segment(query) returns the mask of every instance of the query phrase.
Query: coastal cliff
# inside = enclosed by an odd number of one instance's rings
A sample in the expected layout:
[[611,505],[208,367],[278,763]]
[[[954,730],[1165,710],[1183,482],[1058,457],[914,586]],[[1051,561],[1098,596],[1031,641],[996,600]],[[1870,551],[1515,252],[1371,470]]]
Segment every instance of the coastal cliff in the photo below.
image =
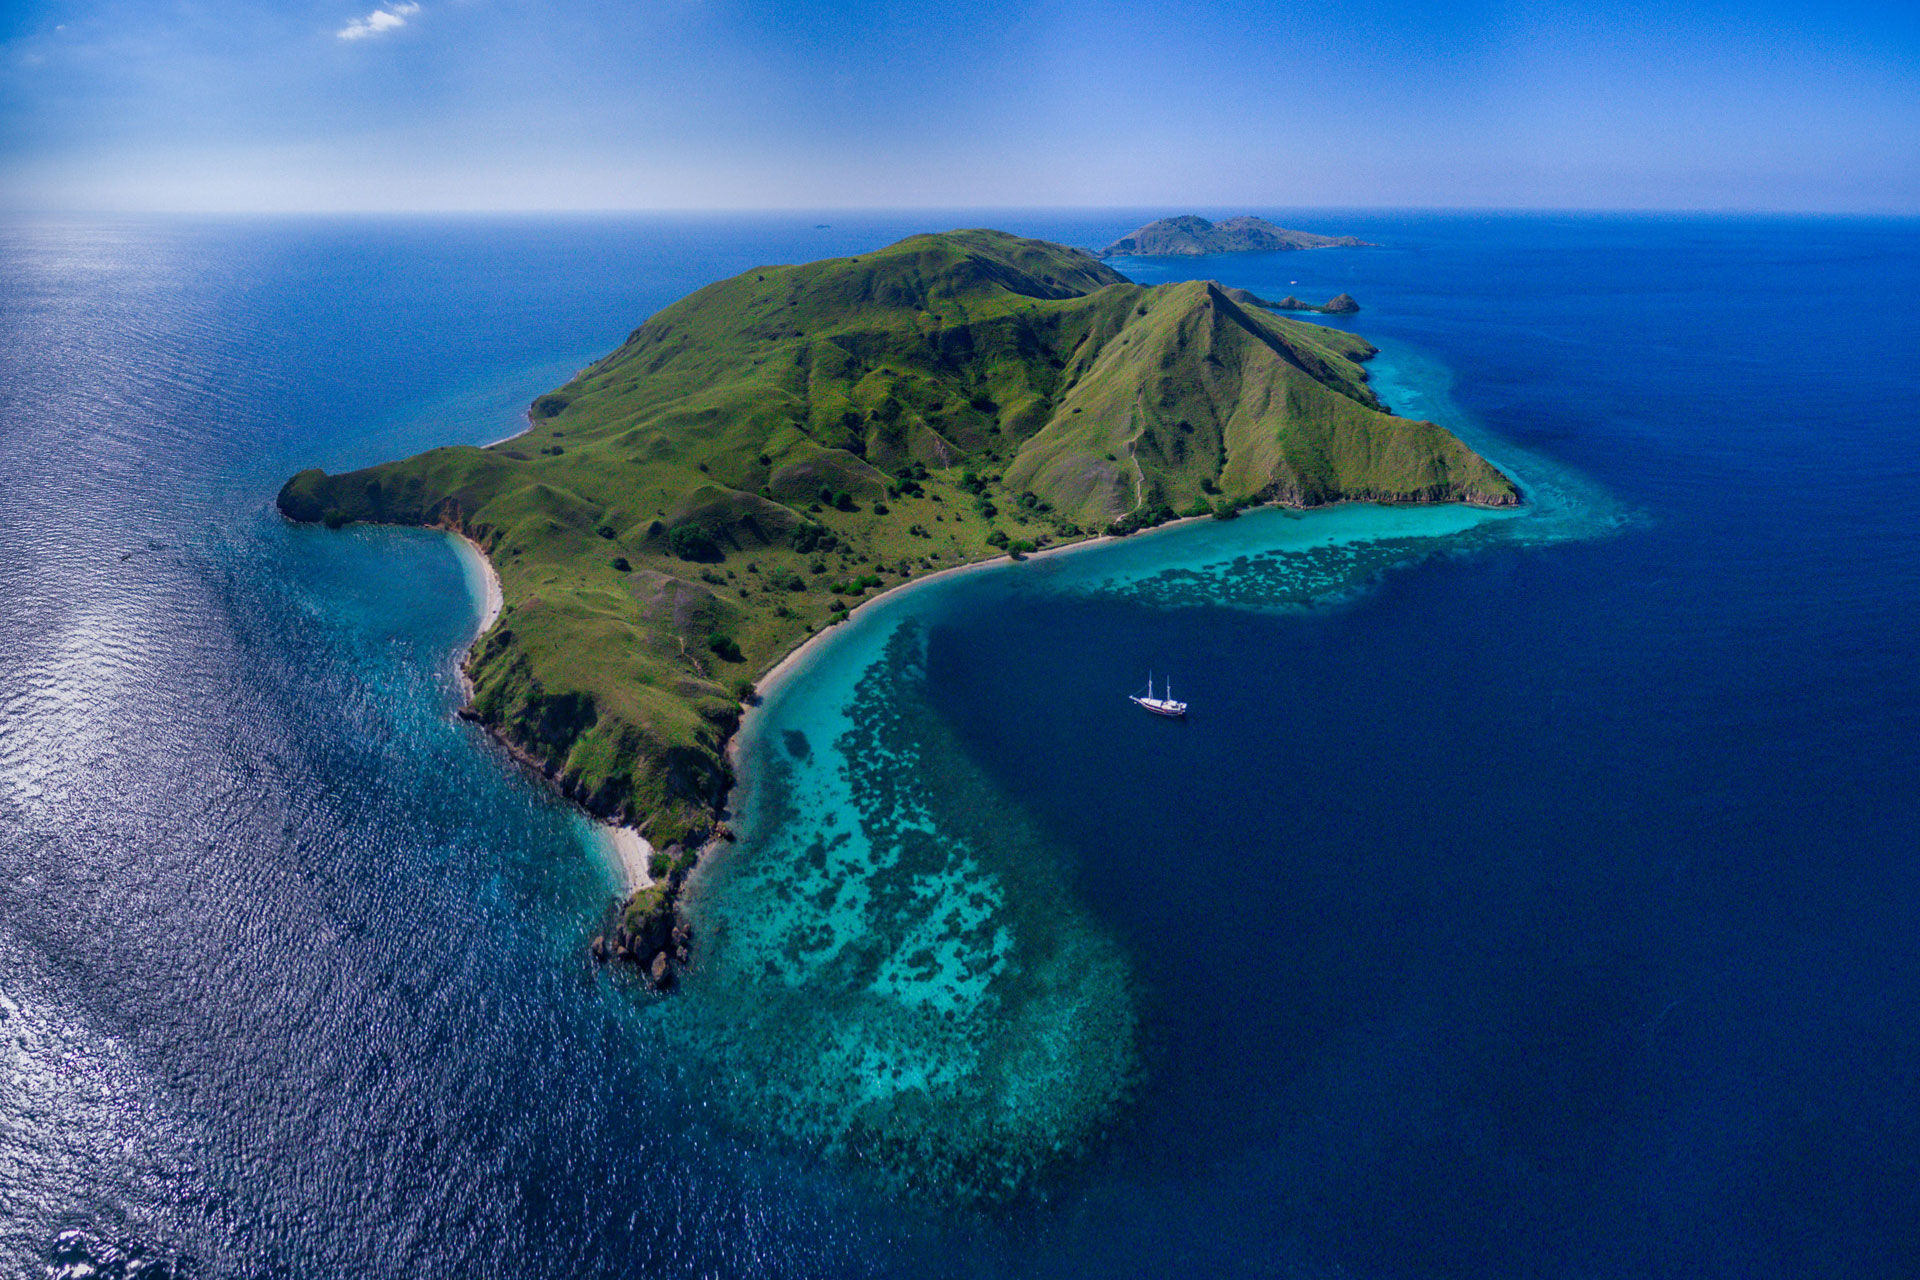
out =
[[[568,384],[534,401],[527,433],[487,448],[453,447],[340,475],[304,470],[282,487],[277,506],[291,519],[338,526],[355,521],[442,527],[473,539],[498,571],[506,607],[469,653],[470,716],[594,815],[638,828],[656,847],[695,850],[713,835],[732,780],[724,749],[758,674],[869,595],[953,565],[1270,501],[1308,507],[1341,501],[1517,503],[1514,484],[1441,427],[1387,414],[1369,389],[1361,364],[1375,349],[1354,335],[1273,315],[1206,280],[1143,288],[1081,251],[990,230],[916,236],[868,255],[749,271],[672,303]],[[675,879],[613,932],[644,938],[652,956],[684,949],[651,918],[673,909]]]

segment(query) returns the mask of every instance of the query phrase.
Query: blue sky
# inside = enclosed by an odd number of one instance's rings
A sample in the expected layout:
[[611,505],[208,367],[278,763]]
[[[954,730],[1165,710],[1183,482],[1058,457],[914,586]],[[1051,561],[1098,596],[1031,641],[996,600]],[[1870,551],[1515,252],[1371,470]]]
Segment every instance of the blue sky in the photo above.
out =
[[1323,2],[909,4],[876,0],[750,4],[716,0],[96,0],[13,0],[0,14],[0,203],[48,209],[487,210],[1086,206],[1357,206],[1920,211],[1920,4],[1578,4]]

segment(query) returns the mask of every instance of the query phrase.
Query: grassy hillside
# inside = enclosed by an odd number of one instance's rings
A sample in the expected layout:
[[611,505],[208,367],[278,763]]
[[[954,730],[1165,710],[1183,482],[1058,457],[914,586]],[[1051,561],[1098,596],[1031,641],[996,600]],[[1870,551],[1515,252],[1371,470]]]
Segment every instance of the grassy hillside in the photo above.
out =
[[1442,429],[1381,411],[1359,364],[1374,348],[1349,334],[1276,316],[1205,281],[1141,288],[1080,251],[990,230],[921,235],[863,256],[757,269],[701,290],[655,314],[617,350],[532,406],[530,432],[493,448],[449,448],[339,476],[306,470],[287,482],[278,505],[296,521],[366,521],[455,527],[483,543],[501,576],[507,609],[470,658],[475,714],[595,812],[636,823],[661,845],[701,834],[728,785],[722,751],[752,677],[862,597],[931,571],[992,554],[1264,501],[1518,501],[1512,483]]

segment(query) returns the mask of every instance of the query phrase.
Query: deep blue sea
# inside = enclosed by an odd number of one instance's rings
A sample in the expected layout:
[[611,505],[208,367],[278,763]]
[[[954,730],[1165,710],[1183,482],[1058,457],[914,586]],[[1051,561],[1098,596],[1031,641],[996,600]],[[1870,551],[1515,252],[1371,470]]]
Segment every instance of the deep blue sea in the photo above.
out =
[[[584,958],[616,879],[594,830],[451,714],[480,603],[449,539],[413,530],[289,528],[270,507],[284,477],[512,434],[524,407],[678,295],[749,266],[861,251],[919,229],[981,224],[1096,246],[1167,210],[734,218],[48,221],[0,224],[0,1274],[25,1277],[680,1276],[1898,1277],[1920,1273],[1920,306],[1920,221],[1257,212],[1380,248],[1114,264],[1143,283],[1207,275],[1269,296],[1355,294],[1384,399],[1457,430],[1517,478],[1531,501],[1520,513],[1356,507],[1201,522],[911,589],[860,611],[749,719],[737,847],[701,873],[702,961],[681,996],[656,1002]],[[1184,724],[1151,719],[1123,701],[1153,671],[1193,705]]]

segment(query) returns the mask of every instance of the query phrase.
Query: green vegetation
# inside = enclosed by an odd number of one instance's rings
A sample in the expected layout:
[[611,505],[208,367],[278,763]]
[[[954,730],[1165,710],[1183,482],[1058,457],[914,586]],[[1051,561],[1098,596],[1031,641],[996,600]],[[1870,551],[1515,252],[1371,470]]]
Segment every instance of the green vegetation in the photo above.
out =
[[1281,228],[1256,216],[1239,216],[1215,223],[1192,214],[1156,220],[1113,242],[1100,256],[1196,256],[1206,254],[1242,252],[1268,252],[1335,247],[1363,247],[1367,243],[1351,236],[1329,236]]
[[1441,428],[1382,412],[1359,363],[1374,352],[1361,338],[1250,308],[1210,281],[1138,287],[1083,252],[990,230],[917,236],[864,256],[758,269],[702,289],[652,317],[617,350],[534,404],[527,434],[488,448],[453,447],[338,476],[305,470],[283,488],[278,505],[294,520],[365,521],[457,528],[483,545],[502,579],[506,611],[469,657],[474,714],[597,814],[636,824],[660,847],[703,834],[729,782],[722,748],[738,719],[744,672],[764,671],[803,638],[843,618],[849,602],[922,574],[1007,550],[1014,555],[1099,532],[1128,533],[1185,512],[1218,514],[1260,501],[1313,505],[1342,500],[1516,502],[1513,484]]

